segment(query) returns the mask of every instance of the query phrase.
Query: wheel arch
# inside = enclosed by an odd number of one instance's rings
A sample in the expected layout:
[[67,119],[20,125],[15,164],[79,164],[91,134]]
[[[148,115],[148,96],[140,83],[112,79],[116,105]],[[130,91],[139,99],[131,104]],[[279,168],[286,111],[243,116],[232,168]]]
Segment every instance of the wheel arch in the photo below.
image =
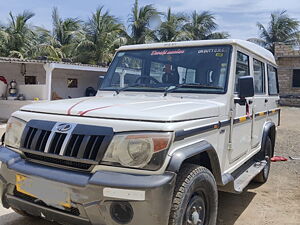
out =
[[181,167],[184,163],[192,163],[194,164],[203,166],[210,170],[214,176],[217,184],[222,184],[222,179],[219,159],[215,149],[214,148],[211,144],[206,141],[202,141],[182,148],[175,151],[171,157],[171,159],[167,168],[168,171],[170,171],[178,173]]
[[271,141],[272,145],[272,153],[271,155],[273,158],[274,154],[275,145],[276,135],[276,126],[274,122],[267,122],[264,126],[263,130],[262,141],[261,146],[263,147],[266,142],[267,137],[269,137]]

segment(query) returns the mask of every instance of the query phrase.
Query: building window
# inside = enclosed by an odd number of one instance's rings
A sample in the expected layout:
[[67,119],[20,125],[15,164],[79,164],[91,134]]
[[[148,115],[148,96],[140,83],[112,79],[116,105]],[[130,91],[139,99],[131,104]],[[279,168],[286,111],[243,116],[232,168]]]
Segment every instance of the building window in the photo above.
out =
[[295,87],[300,87],[300,69],[296,69],[294,70],[293,71],[293,81],[292,86]]
[[32,85],[37,84],[37,81],[36,76],[25,76],[25,85]]
[[250,75],[249,64],[249,56],[243,53],[239,52],[237,52],[237,60],[236,69],[235,86],[235,92],[237,92],[237,86],[239,77],[245,76],[249,76]]
[[73,78],[68,78],[67,82],[68,88],[77,88],[78,86],[78,80]]
[[275,67],[268,65],[268,82],[269,94],[272,95],[277,95],[279,92],[278,82],[277,73],[277,69]]

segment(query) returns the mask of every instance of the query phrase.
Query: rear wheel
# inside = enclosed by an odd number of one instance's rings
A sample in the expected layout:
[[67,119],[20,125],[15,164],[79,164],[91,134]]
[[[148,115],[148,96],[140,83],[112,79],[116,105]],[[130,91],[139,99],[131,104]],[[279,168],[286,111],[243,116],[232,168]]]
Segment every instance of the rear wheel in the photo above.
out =
[[208,169],[191,164],[186,164],[179,172],[174,193],[173,202],[169,221],[169,225],[216,225],[217,214],[218,196],[216,183],[214,178],[212,174]]
[[264,168],[253,180],[254,182],[259,183],[265,183],[268,179],[270,170],[271,162],[272,147],[272,143],[269,137],[267,137],[264,148],[263,153],[264,154],[262,154],[264,158],[267,162],[266,166]]

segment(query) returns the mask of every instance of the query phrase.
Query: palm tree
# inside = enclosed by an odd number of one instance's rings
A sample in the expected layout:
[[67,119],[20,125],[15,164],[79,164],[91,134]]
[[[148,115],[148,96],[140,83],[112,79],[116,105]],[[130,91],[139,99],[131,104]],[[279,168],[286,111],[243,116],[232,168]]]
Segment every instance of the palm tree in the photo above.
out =
[[36,31],[38,42],[33,49],[32,54],[34,58],[46,57],[47,59],[56,60],[58,61],[63,59],[71,61],[74,53],[75,48],[79,42],[82,35],[82,30],[81,23],[82,23],[79,19],[75,18],[70,18],[62,19],[59,15],[58,10],[55,6],[52,12],[52,16],[53,28],[52,32],[44,28],[40,27],[36,27]]
[[16,16],[13,15],[11,11],[9,14],[9,23],[7,27],[2,27],[0,33],[0,37],[2,46],[1,51],[1,55],[22,58],[27,56],[30,49],[35,36],[33,31],[31,27],[28,22],[35,14],[29,11],[24,11],[24,12]]
[[82,21],[77,18],[66,18],[64,21],[59,15],[58,10],[55,6],[52,11],[53,31],[53,37],[63,46],[71,44],[74,38],[75,40],[76,36],[81,29],[81,22]]
[[288,16],[287,12],[285,10],[279,11],[271,13],[271,17],[267,28],[261,23],[257,23],[260,33],[260,38],[252,38],[248,40],[258,44],[266,48],[274,54],[275,46],[275,42],[283,42],[289,44],[294,44],[299,43],[299,39],[300,35],[299,28],[300,22],[297,20]]
[[85,32],[81,40],[78,44],[76,48],[77,55],[76,56],[76,60],[86,63],[91,63],[102,64],[110,62],[113,56],[115,48],[115,44],[120,41],[120,34],[124,29],[123,27],[114,16],[110,15],[108,11],[103,12],[103,6],[96,10],[96,11],[85,25]]
[[215,32],[218,26],[216,24],[214,15],[208,11],[204,11],[199,14],[195,11],[194,11],[191,16],[190,21],[184,27],[185,30],[187,34],[187,38],[190,40],[200,40],[215,39],[219,39],[228,38],[229,34],[226,32]]
[[8,54],[7,51],[6,45],[7,45],[9,39],[9,35],[6,31],[6,29],[4,25],[0,24],[0,56],[6,56]]
[[154,32],[150,29],[150,25],[152,21],[158,18],[160,14],[150,3],[150,5],[146,5],[142,7],[139,7],[138,2],[138,0],[135,0],[135,2],[131,11],[131,14],[129,20],[130,24],[131,34],[130,35],[126,35],[128,45],[129,44],[142,44],[147,42],[148,40],[153,38],[153,34]]
[[52,35],[50,31],[44,28],[40,27],[36,27],[35,30],[36,37],[35,41],[35,45],[31,48],[31,50],[30,54],[31,58],[42,59],[46,59],[56,61],[60,61],[64,58],[66,58],[66,55],[62,50],[63,47],[61,45]]
[[177,14],[172,14],[171,9],[172,8],[169,8],[167,13],[165,16],[166,20],[160,24],[160,26],[157,31],[157,36],[156,40],[160,42],[170,42],[179,40],[183,39],[183,37],[185,33],[182,29],[183,25],[183,23],[187,21],[186,17],[182,15]]

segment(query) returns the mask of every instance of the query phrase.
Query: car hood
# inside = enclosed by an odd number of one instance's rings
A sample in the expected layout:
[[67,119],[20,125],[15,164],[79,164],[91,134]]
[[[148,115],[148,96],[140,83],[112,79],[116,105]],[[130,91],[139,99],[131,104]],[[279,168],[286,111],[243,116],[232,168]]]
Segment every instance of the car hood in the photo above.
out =
[[220,116],[220,107],[224,105],[217,102],[209,100],[204,100],[188,98],[183,98],[168,96],[164,97],[139,95],[132,96],[124,95],[99,96],[64,100],[59,100],[43,103],[39,103],[25,106],[21,108],[22,111],[26,111],[43,113],[89,117],[102,118],[147,121],[181,121],[206,118]]

